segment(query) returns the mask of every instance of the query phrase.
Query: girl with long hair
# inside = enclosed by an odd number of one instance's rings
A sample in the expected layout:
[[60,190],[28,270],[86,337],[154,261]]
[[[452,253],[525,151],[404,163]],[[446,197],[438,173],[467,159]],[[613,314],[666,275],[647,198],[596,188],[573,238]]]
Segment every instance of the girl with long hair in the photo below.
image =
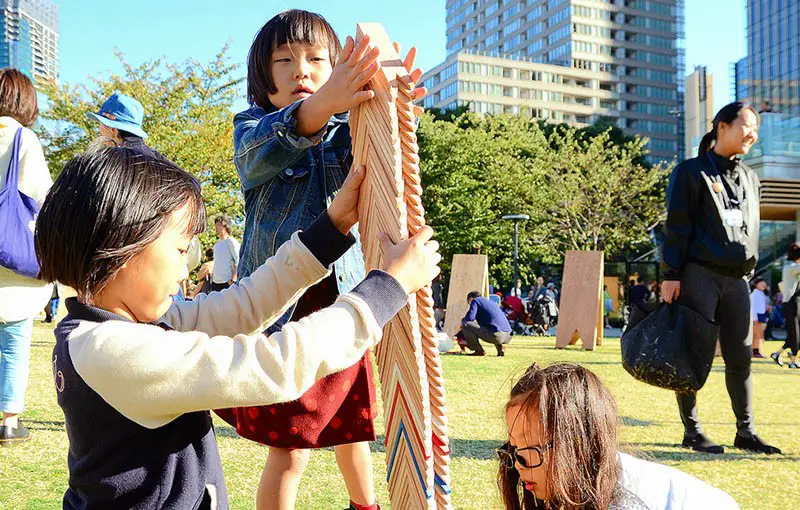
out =
[[561,509],[566,510],[700,508],[703,503],[713,504],[716,510],[737,509],[738,505],[728,494],[676,469],[639,459],[620,451],[618,443],[618,418],[615,400],[609,390],[594,373],[576,364],[558,363],[542,369],[534,363],[515,384],[505,408],[505,416],[508,429],[508,441],[497,450],[500,459],[498,482],[505,510]]

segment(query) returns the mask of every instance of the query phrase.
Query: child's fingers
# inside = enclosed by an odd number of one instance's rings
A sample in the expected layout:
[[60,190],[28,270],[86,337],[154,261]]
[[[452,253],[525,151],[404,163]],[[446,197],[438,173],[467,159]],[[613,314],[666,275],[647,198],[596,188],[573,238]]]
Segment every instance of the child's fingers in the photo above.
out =
[[394,43],[393,41],[393,46],[396,51],[399,54],[397,55],[401,54],[401,46],[399,42],[395,41]]
[[434,232],[431,227],[426,225],[419,230],[411,239],[414,242],[419,244],[424,245],[430,241],[433,236]]
[[413,96],[414,100],[417,100],[423,98],[427,93],[427,88],[423,87],[416,87],[413,92]]
[[380,52],[379,48],[375,47],[365,54],[354,68],[354,72],[362,72],[370,66],[376,63]]
[[361,60],[368,47],[369,43],[369,35],[365,35],[355,48],[349,58],[348,63],[349,67],[355,67]]
[[419,81],[423,74],[422,70],[420,69],[415,69],[410,75],[411,81],[415,83]]
[[422,107],[418,106],[415,106],[413,107],[414,115],[418,117],[422,115],[424,113],[424,109]]
[[339,62],[346,62],[350,57],[353,51],[354,47],[354,41],[351,36],[347,36],[345,45],[343,47],[338,59]]
[[366,85],[377,73],[380,68],[380,66],[377,62],[373,62],[370,66],[365,69],[357,76],[355,81],[356,85],[360,88]]
[[345,180],[342,187],[352,189],[358,189],[363,181],[366,171],[366,167],[363,165],[354,165]]
[[[416,51],[417,53],[416,47],[412,47],[409,51],[404,60],[404,66],[409,73],[413,68],[414,63],[416,56]],[[397,53],[400,53],[399,49]],[[417,80],[412,80],[415,81]]]
[[360,104],[373,98],[375,94],[373,90],[363,90],[355,93],[352,98],[353,102],[353,106]]

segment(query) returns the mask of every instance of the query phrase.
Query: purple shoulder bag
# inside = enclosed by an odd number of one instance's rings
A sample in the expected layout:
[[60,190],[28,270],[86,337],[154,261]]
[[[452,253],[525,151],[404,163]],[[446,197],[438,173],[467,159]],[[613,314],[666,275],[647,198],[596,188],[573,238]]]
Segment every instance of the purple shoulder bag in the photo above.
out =
[[34,248],[34,234],[36,219],[40,209],[35,200],[18,190],[20,146],[23,128],[19,128],[15,134],[11,156],[6,178],[5,186],[0,192],[0,265],[9,269],[20,275],[37,278],[40,271]]

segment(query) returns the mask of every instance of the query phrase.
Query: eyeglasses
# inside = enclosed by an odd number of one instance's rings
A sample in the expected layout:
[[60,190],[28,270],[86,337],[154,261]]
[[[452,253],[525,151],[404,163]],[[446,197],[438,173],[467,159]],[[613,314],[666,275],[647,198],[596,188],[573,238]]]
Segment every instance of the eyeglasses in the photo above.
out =
[[503,466],[508,469],[513,469],[518,462],[523,468],[530,469],[538,467],[543,464],[543,452],[552,448],[553,444],[551,443],[544,446],[531,446],[518,449],[506,441],[500,448],[496,449],[497,454],[500,459]]

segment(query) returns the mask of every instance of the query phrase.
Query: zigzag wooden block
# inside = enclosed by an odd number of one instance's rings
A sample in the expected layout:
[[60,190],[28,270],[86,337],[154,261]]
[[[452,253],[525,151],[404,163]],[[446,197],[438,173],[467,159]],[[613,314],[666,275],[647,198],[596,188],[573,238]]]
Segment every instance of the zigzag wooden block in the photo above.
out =
[[[450,509],[449,443],[443,373],[438,349],[431,291],[429,287],[408,298],[407,306],[385,327],[383,341],[375,348],[383,396],[386,433],[387,480],[392,507],[402,510]],[[375,22],[357,25],[357,44],[368,33],[371,45],[379,48],[381,69],[368,85],[375,93],[375,97],[353,109],[349,115],[355,165],[366,165],[367,172],[359,203],[359,227],[367,270],[380,266],[382,255],[376,236],[378,232],[387,233],[395,243],[413,235],[425,225],[421,196],[416,126],[413,110],[413,91],[415,86],[383,27]]]

